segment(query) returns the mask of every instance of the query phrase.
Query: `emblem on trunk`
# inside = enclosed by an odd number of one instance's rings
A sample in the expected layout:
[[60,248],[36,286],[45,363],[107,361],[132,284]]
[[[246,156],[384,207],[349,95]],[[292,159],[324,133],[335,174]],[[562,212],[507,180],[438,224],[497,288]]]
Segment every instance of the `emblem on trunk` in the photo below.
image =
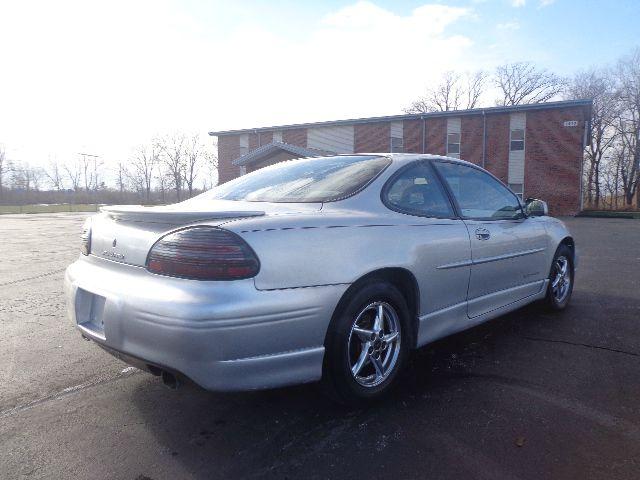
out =
[[124,254],[118,253],[119,252],[105,250],[102,253],[103,256],[120,260],[124,260],[125,257]]
[[[125,257],[124,254],[114,251],[105,250],[102,252],[102,256],[111,258],[119,260],[124,260]],[[115,237],[112,242],[112,247],[115,248],[117,244],[117,240]]]

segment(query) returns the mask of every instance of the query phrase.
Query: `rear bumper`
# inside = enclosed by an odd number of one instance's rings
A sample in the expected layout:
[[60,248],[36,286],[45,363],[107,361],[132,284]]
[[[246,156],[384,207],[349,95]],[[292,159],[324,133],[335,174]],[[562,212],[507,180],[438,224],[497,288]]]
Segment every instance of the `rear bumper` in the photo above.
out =
[[337,285],[265,291],[257,290],[252,279],[229,282],[206,282],[171,278],[154,275],[141,268],[116,263],[90,256],[81,258],[67,269],[65,277],[65,292],[69,317],[84,336],[98,343],[112,353],[133,364],[143,363],[168,370],[185,376],[206,389],[224,391],[261,389],[315,381],[321,378],[325,334],[334,309],[348,285]]

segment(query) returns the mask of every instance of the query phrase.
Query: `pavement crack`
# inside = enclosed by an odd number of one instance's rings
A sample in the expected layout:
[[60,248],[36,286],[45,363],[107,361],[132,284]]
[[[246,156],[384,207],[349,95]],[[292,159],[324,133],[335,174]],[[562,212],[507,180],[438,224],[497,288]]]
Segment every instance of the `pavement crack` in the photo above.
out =
[[57,270],[33,276],[2,283],[0,283],[0,287],[5,286],[12,285],[23,282],[37,279],[53,275],[64,272],[67,268],[63,268]]
[[35,407],[51,401],[65,397],[87,389],[122,379],[133,375],[141,371],[135,368],[126,368],[118,374],[100,378],[69,387],[55,393],[36,399],[25,404],[15,406],[5,410],[0,410],[0,419],[4,418]]
[[524,336],[520,337],[532,341],[534,341],[565,344],[569,345],[601,350],[617,353],[623,354],[636,357],[640,357],[640,353],[632,352],[624,350],[612,348],[607,346],[595,345],[584,343],[558,339],[553,339],[538,337]]

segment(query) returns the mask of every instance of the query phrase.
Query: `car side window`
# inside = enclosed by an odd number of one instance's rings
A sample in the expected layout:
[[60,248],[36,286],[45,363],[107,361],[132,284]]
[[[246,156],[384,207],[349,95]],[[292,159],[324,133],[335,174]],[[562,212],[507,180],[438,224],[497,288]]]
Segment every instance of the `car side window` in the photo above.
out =
[[383,200],[386,205],[393,210],[413,215],[429,217],[450,218],[454,216],[454,212],[443,188],[437,179],[431,167],[425,163],[417,163],[401,171],[400,174],[392,178],[383,191]]
[[443,162],[435,162],[436,167],[445,180],[457,203],[461,214],[464,218],[487,219],[518,219],[524,216],[519,202],[516,196],[502,184],[492,176],[476,168],[462,164]]

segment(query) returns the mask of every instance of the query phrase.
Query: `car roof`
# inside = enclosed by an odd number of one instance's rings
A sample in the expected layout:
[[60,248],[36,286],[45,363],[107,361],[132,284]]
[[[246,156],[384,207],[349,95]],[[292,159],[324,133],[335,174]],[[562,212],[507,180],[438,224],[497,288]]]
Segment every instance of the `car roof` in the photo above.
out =
[[445,160],[457,163],[469,165],[478,167],[477,165],[467,161],[458,158],[440,155],[431,154],[401,153],[377,152],[366,152],[368,153],[348,154],[342,154],[337,156],[352,156],[356,155],[371,156],[383,156],[391,159],[395,163],[407,163],[418,160]]

